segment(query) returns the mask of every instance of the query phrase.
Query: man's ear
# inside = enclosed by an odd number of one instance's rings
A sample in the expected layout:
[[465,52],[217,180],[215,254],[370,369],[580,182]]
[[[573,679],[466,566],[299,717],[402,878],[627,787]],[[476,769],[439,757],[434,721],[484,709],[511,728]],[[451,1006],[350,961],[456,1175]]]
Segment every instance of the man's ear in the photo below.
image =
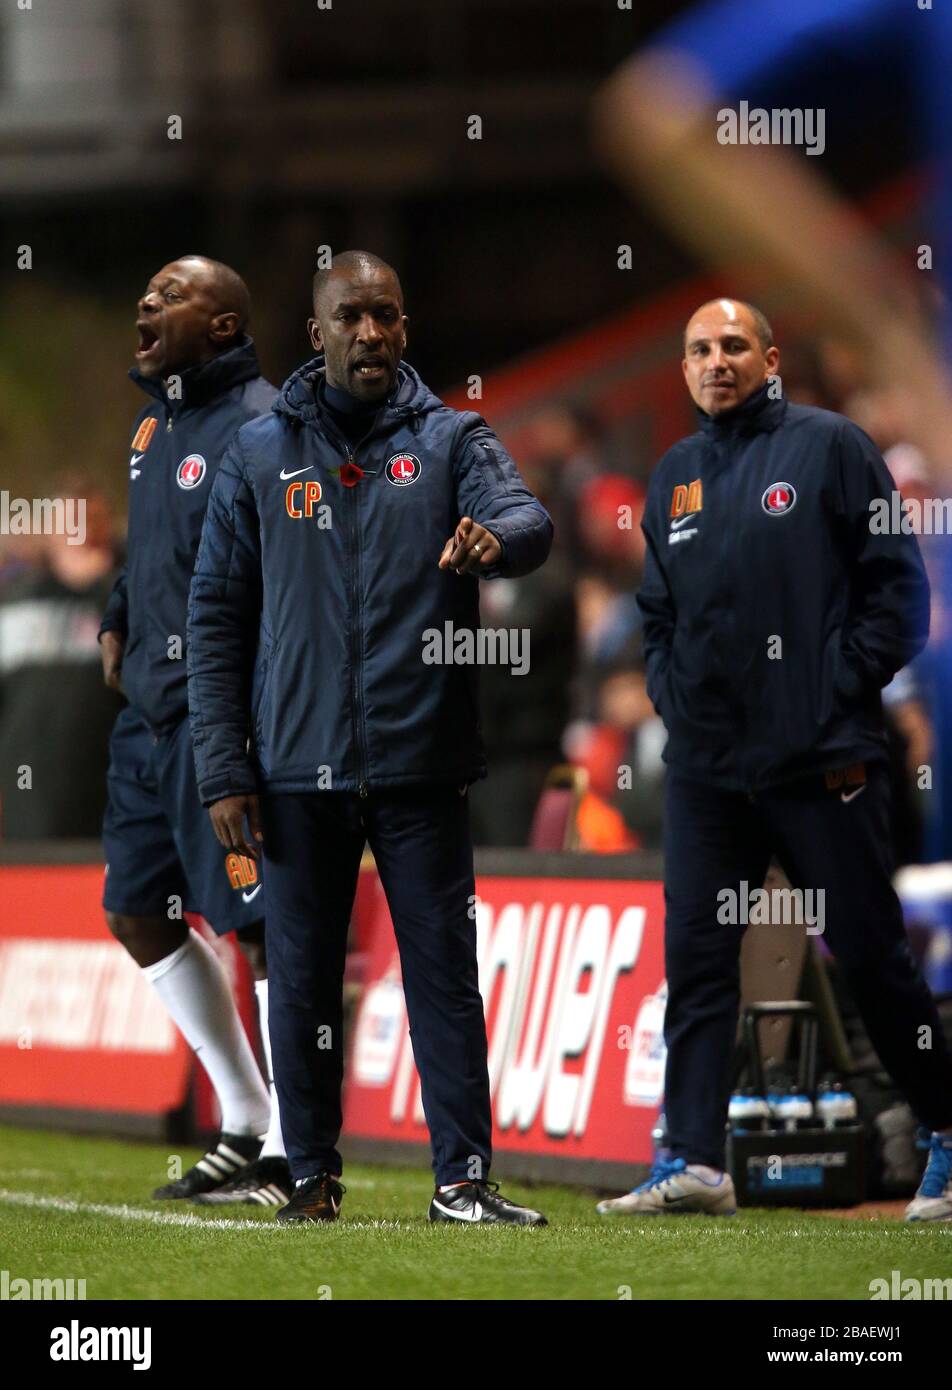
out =
[[765,363],[767,367],[769,376],[777,373],[780,359],[780,352],[779,348],[775,346],[771,346],[767,351],[765,355]]
[[402,317],[403,326],[402,345],[402,350],[405,351],[407,344],[407,330],[409,321],[408,316],[404,314]]
[[235,312],[230,311],[215,316],[210,322],[208,331],[210,339],[218,346],[237,335],[239,323],[239,315]]
[[313,348],[318,352],[324,352],[324,347],[319,322],[313,317],[308,320],[307,325],[308,334]]

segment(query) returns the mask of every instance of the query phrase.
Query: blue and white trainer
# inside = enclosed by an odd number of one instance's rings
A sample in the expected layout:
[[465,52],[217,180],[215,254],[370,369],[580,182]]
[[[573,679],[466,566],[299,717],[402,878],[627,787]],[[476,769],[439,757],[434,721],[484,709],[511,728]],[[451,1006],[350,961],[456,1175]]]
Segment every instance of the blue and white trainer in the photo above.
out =
[[929,1147],[929,1157],[923,1177],[916,1195],[908,1205],[905,1212],[906,1222],[925,1221],[952,1221],[952,1138],[933,1133]]
[[601,1201],[595,1209],[604,1216],[690,1213],[728,1216],[736,1213],[736,1194],[730,1174],[706,1168],[698,1172],[699,1165],[687,1165],[682,1158],[657,1162],[646,1181],[621,1197]]

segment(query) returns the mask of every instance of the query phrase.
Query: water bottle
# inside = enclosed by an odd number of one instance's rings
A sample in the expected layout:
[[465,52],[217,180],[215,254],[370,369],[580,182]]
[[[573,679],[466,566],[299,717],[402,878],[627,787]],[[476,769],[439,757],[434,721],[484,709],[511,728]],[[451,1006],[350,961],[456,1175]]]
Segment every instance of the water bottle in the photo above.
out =
[[858,1109],[855,1096],[847,1089],[841,1081],[828,1076],[822,1081],[817,1094],[817,1117],[826,1129],[855,1125],[858,1118]]
[[813,1106],[809,1096],[793,1085],[776,1095],[771,1108],[774,1119],[778,1127],[788,1132],[794,1132],[811,1127],[813,1119]]
[[728,1120],[731,1131],[738,1134],[742,1133],[761,1132],[769,1128],[770,1110],[766,1098],[752,1088],[743,1088],[735,1091],[731,1097],[729,1105]]

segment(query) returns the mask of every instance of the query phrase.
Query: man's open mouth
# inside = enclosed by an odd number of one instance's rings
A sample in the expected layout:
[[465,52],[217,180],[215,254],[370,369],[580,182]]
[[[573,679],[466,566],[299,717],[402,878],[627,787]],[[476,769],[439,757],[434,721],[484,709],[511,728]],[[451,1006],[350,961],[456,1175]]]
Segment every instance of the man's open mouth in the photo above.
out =
[[382,358],[374,356],[368,356],[359,360],[354,366],[353,370],[362,379],[371,380],[378,379],[386,373],[386,364]]
[[136,353],[136,358],[143,358],[151,355],[160,344],[160,339],[158,334],[150,324],[139,320],[136,325],[138,336],[138,347]]

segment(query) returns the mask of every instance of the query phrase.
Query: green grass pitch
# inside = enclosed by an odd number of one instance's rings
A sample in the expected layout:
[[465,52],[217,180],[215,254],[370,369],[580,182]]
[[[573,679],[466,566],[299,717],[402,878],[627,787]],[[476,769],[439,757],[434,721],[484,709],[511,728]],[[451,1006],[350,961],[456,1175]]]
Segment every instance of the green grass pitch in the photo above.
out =
[[[431,1226],[425,1218],[431,1187],[428,1172],[363,1166],[348,1169],[342,1218],[335,1226],[285,1229],[275,1223],[273,1213],[240,1206],[208,1209],[185,1203],[153,1203],[148,1193],[168,1176],[169,1148],[0,1128],[0,1262],[12,1278],[85,1278],[87,1299],[540,1299],[544,1300],[803,1299],[867,1300],[870,1280],[898,1271],[924,1280],[952,1277],[952,1223],[911,1228],[890,1220],[843,1220],[794,1212],[746,1210],[729,1219],[683,1217],[609,1221],[595,1216],[593,1195],[554,1185],[533,1189],[507,1182],[504,1190],[543,1209],[551,1224],[543,1230]],[[186,1167],[198,1154],[190,1149],[181,1155]]]

